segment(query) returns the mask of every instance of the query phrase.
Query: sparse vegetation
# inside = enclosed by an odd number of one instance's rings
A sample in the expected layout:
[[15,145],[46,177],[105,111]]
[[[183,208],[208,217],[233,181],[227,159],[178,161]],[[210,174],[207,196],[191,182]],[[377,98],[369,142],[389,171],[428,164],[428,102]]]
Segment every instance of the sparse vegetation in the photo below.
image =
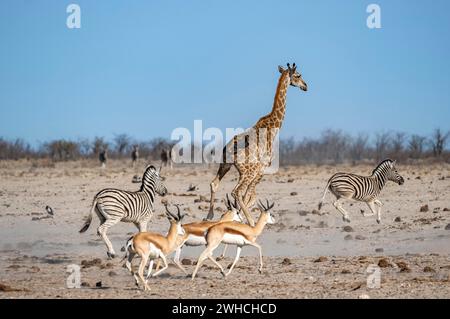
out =
[[[437,129],[428,137],[415,134],[411,135],[401,132],[380,132],[372,136],[362,133],[353,136],[340,130],[333,130],[327,129],[317,138],[307,138],[297,141],[293,138],[281,139],[280,144],[280,165],[320,164],[335,164],[344,163],[375,162],[388,157],[413,163],[418,160],[429,159],[450,162],[450,151],[447,147],[450,136],[450,132],[444,133],[441,129]],[[96,137],[91,140],[87,139],[71,140],[60,139],[44,143],[37,147],[32,147],[26,142],[20,139],[8,140],[0,137],[0,160],[8,160],[48,158],[54,161],[61,161],[76,160],[82,158],[97,158],[100,151],[106,149],[110,159],[131,158],[132,145],[138,145],[141,158],[152,160],[159,160],[162,150],[171,148],[175,143],[167,139],[157,138],[147,141],[137,141],[126,134],[118,134],[110,142],[102,137]],[[198,146],[194,145],[192,152]]]

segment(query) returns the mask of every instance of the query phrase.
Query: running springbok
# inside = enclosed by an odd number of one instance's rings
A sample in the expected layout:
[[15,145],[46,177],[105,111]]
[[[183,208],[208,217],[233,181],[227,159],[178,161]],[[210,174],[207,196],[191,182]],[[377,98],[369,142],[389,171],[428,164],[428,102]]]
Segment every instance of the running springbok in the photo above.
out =
[[[258,237],[262,232],[266,224],[272,224],[276,222],[270,212],[275,203],[269,204],[268,200],[266,207],[260,200],[258,206],[258,207],[261,212],[260,216],[255,226],[251,226],[247,224],[235,222],[227,222],[219,223],[209,228],[205,237],[207,243],[206,248],[200,255],[195,269],[192,275],[192,281],[194,279],[203,262],[208,258],[216,265],[218,266],[221,272],[224,277],[228,276],[232,271],[238,260],[239,259],[242,247],[248,245],[256,247],[259,252],[259,268],[258,270],[261,274],[263,265],[262,254],[262,248],[256,241]],[[218,247],[220,243],[232,245],[236,245],[237,247],[236,255],[234,261],[226,275],[222,267],[212,256],[214,250]]]
[[[180,259],[181,251],[184,246],[199,246],[206,245],[206,240],[205,236],[209,228],[220,223],[225,222],[232,222],[230,221],[242,222],[243,221],[242,217],[240,213],[240,209],[238,205],[236,200],[232,204],[227,193],[225,202],[227,210],[221,217],[218,221],[206,221],[194,222],[182,225],[185,233],[183,236],[179,236],[177,243],[177,247],[174,259],[174,263],[181,269],[184,269],[180,263]],[[227,246],[225,245],[222,255],[218,258],[224,258]]]
[[[184,236],[184,231],[181,225],[181,222],[184,216],[180,212],[179,206],[177,204],[177,215],[171,213],[165,204],[166,213],[171,225],[168,233],[165,237],[160,234],[149,232],[141,232],[136,234],[127,241],[125,258],[127,258],[126,267],[134,277],[138,287],[140,278],[144,286],[144,290],[149,290],[147,282],[152,272],[154,260],[160,258],[165,266],[151,276],[155,277],[168,268],[166,256],[174,251],[177,247],[177,242],[178,236]],[[131,263],[136,254],[140,256],[141,260],[138,271],[138,276],[133,272]],[[146,279],[144,281],[144,271],[148,261],[150,258],[150,263]]]

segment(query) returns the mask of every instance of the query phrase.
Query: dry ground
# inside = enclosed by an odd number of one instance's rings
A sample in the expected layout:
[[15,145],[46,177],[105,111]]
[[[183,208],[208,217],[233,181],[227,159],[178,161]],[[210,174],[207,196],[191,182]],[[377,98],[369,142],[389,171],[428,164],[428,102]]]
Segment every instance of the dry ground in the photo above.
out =
[[[130,183],[134,174],[142,175],[144,163],[133,169],[125,162],[111,161],[107,169],[102,171],[93,160],[54,164],[43,162],[19,161],[0,163],[0,298],[46,298],[59,297],[104,298],[131,297],[154,298],[217,298],[221,297],[260,298],[356,298],[360,297],[383,298],[388,297],[411,298],[449,298],[450,291],[450,165],[400,166],[399,171],[407,181],[404,186],[389,183],[379,199],[384,203],[381,225],[376,224],[375,217],[363,217],[359,211],[369,209],[363,203],[347,203],[343,206],[350,211],[351,224],[344,224],[340,215],[331,205],[332,195],[327,196],[325,205],[320,214],[315,210],[327,180],[334,172],[343,171],[365,174],[371,173],[373,166],[306,166],[281,168],[277,174],[266,176],[258,187],[259,198],[275,201],[274,215],[277,223],[266,228],[259,240],[264,249],[264,274],[257,274],[255,252],[250,246],[243,249],[243,255],[232,275],[224,280],[208,261],[193,282],[172,266],[161,278],[151,280],[151,291],[145,292],[136,289],[132,278],[117,259],[107,261],[105,245],[96,236],[98,221],[94,221],[87,233],[79,234],[83,219],[89,211],[93,196],[102,188],[111,187],[134,190],[140,186]],[[209,197],[209,183],[215,173],[215,167],[186,166],[163,171],[170,194],[166,198],[172,203],[179,203],[187,214],[186,222],[201,219],[207,215],[208,202],[199,195]],[[109,234],[118,252],[130,234],[136,231],[133,225],[123,223],[112,228]],[[69,264],[86,265],[81,267],[82,289],[66,289],[66,269]],[[368,267],[373,264],[381,264],[381,289],[369,289],[366,284]],[[168,224],[158,197],[155,216],[149,228],[153,231],[167,232]],[[235,185],[237,175],[233,170],[223,181],[217,198],[222,199]],[[195,260],[202,248],[191,248],[183,252],[186,262]],[[220,262],[225,266],[232,262],[234,248],[229,248],[227,259]],[[53,208],[54,216],[49,219],[45,210],[47,204]],[[187,189],[190,183],[198,186],[198,190],[189,193]],[[215,207],[225,208],[220,201]],[[192,272],[193,266],[187,265],[188,272]],[[428,204],[428,210],[419,209]]]

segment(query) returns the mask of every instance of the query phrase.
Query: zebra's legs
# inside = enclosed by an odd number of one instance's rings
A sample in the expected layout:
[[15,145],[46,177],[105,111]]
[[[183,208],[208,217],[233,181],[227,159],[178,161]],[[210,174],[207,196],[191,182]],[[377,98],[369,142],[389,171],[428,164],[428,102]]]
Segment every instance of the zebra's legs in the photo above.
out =
[[368,201],[370,202],[366,202],[366,203],[370,209],[371,211],[371,213],[363,213],[363,216],[366,217],[372,216],[376,214],[377,212],[377,208],[374,201]]
[[146,232],[147,230],[148,221],[144,221],[139,223],[138,224],[138,228],[140,232]]
[[370,214],[364,214],[364,216],[372,216],[376,214],[377,215],[377,219],[376,220],[379,225],[381,222],[381,209],[382,203],[378,200],[372,200],[374,201],[367,202],[367,204],[371,210],[373,212]]
[[342,198],[338,198],[333,204],[333,205],[343,216],[343,220],[346,222],[350,222],[349,215],[348,217],[348,212],[344,210],[344,208],[342,206]]
[[108,250],[107,253],[108,257],[113,258],[115,258],[116,255],[113,247],[111,242],[107,236],[107,232],[110,227],[116,224],[121,220],[117,219],[106,219],[106,221],[99,226],[97,232],[102,238],[106,245]]
[[377,199],[373,202],[378,206],[377,215],[377,223],[380,224],[381,222],[381,207],[383,206],[382,202]]

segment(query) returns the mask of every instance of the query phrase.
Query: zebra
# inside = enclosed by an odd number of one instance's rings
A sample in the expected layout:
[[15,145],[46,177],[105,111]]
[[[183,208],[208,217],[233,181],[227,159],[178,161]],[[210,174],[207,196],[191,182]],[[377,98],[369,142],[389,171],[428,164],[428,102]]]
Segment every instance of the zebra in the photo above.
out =
[[342,200],[349,199],[365,202],[371,210],[370,214],[361,213],[365,216],[370,216],[377,215],[377,223],[381,223],[381,206],[383,205],[377,198],[387,181],[391,181],[400,185],[404,184],[404,178],[397,173],[396,162],[390,159],[385,159],[373,170],[371,176],[363,176],[347,173],[336,173],[329,179],[324,191],[323,196],[318,206],[319,212],[322,207],[328,189],[336,196],[336,200],[333,204],[336,209],[343,215],[344,222],[351,222],[347,212],[342,206]]
[[147,225],[153,214],[153,205],[156,193],[162,196],[166,195],[167,189],[163,183],[159,173],[153,165],[148,165],[143,175],[141,189],[135,192],[109,188],[100,191],[94,198],[91,210],[84,225],[79,232],[84,233],[89,227],[92,221],[92,216],[95,211],[100,220],[100,225],[97,230],[97,234],[101,236],[107,247],[107,254],[110,259],[116,256],[113,246],[107,236],[107,232],[109,228],[121,221],[134,223],[140,232],[147,230]]

